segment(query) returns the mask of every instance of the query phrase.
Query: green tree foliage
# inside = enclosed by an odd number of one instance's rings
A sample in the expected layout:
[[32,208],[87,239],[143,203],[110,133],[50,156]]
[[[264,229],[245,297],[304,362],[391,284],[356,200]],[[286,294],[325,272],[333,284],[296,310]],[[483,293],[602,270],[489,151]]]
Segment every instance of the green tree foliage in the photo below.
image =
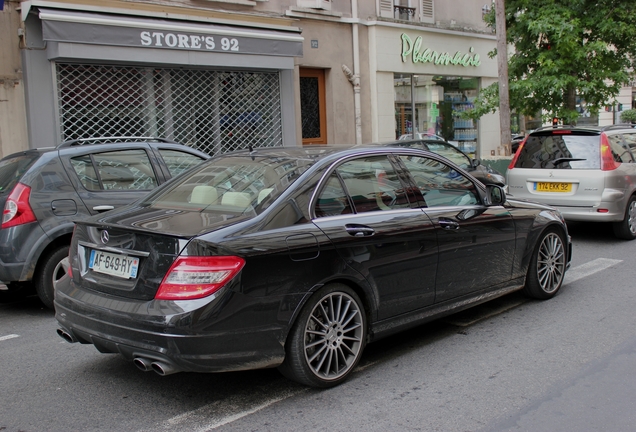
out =
[[[636,0],[505,0],[507,40],[515,50],[509,56],[509,88],[511,109],[524,115],[533,115],[543,110],[548,118],[556,116],[562,119],[565,124],[575,124],[579,114],[576,110],[576,97],[583,99],[588,110],[594,114],[617,96],[621,88],[633,80],[636,63]],[[476,102],[475,109],[467,113],[468,117],[477,118],[498,108],[498,84],[496,83],[482,91]],[[495,28],[494,11],[485,18],[491,27]],[[488,54],[494,58],[496,50]]]
[[621,121],[627,123],[636,123],[636,109],[628,109],[630,110],[626,110],[621,113]]

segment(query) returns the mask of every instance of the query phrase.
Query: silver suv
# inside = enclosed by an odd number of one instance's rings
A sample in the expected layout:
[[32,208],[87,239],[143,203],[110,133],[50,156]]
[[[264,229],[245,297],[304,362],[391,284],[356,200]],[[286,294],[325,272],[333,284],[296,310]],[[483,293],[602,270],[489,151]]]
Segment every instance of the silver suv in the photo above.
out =
[[554,206],[561,211],[566,220],[583,221],[613,222],[614,232],[617,238],[633,240],[636,236],[636,130],[633,125],[614,125],[603,128],[597,127],[557,126],[541,128],[529,134],[519,148],[507,171],[507,181],[510,194],[517,198],[524,198]]

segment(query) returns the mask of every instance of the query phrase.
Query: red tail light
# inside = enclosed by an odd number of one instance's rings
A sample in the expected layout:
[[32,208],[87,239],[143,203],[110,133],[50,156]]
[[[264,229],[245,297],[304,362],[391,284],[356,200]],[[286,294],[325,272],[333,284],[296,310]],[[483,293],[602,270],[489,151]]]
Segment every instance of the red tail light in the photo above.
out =
[[515,165],[524,146],[528,138],[528,136],[526,136],[523,141],[522,141],[518,147],[516,152],[508,167],[508,169],[512,169]]
[[184,256],[176,259],[161,283],[154,299],[165,300],[183,300],[203,298],[212,294],[220,289],[238,274],[245,264],[245,260],[235,256]]
[[600,141],[601,161],[601,171],[610,171],[618,168],[619,164],[615,160],[612,153],[607,135],[605,133],[601,133]]
[[36,221],[36,219],[29,202],[31,188],[21,183],[17,183],[7,199],[3,212],[1,229],[2,227],[3,229]]

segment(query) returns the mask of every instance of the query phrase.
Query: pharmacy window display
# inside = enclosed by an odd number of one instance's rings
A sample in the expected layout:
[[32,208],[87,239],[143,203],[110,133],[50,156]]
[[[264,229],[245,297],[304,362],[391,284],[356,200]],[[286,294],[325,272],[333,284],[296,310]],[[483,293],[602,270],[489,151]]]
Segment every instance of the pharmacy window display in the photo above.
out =
[[396,138],[414,134],[416,138],[427,136],[439,136],[474,157],[477,150],[478,134],[478,122],[468,119],[461,118],[461,113],[474,107],[474,102],[479,90],[479,78],[473,78],[438,76],[394,73],[394,82],[396,130]]

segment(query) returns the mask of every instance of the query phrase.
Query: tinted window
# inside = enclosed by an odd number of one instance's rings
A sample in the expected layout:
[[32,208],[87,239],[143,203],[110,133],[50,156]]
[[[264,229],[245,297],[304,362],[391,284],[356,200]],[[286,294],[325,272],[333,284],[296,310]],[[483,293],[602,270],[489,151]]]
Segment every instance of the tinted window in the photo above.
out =
[[625,143],[634,155],[636,151],[636,131],[633,132],[623,133],[623,138]]
[[0,194],[12,190],[15,185],[32,164],[38,159],[39,155],[33,154],[35,155],[22,155],[0,160]]
[[430,151],[440,155],[448,159],[463,169],[466,169],[470,167],[471,163],[470,159],[462,152],[451,145],[442,143],[427,142],[427,146]]
[[144,150],[127,150],[123,151],[109,152],[83,156],[71,159],[71,163],[84,187],[89,190],[148,190],[153,189],[158,185],[149,158]]
[[353,202],[356,213],[384,210],[390,210],[410,207],[400,180],[391,163],[385,156],[375,156],[352,160],[341,165],[337,168],[337,172],[343,180],[347,191]]
[[574,169],[600,169],[600,135],[579,133],[554,134],[548,132],[544,133],[531,134],[519,154],[514,168]]
[[414,182],[421,194],[421,198],[427,207],[444,206],[472,205],[480,203],[475,185],[468,179],[447,165],[429,158],[417,156],[403,156],[399,157],[409,171]]
[[204,159],[200,158],[200,157],[189,153],[176,150],[158,149],[172,177],[174,177],[201,163]]
[[616,162],[628,163],[632,163],[634,161],[629,147],[625,141],[625,135],[621,134],[616,134],[612,135],[609,135],[608,138],[613,157]]
[[148,197],[144,203],[157,208],[228,213],[259,213],[266,208],[298,178],[310,166],[315,162],[311,159],[300,159],[281,157],[224,156],[214,159],[183,175],[168,188],[164,188]]
[[315,211],[317,217],[335,216],[345,214],[349,214],[353,213],[348,199],[340,181],[335,173],[327,181],[316,202]]

